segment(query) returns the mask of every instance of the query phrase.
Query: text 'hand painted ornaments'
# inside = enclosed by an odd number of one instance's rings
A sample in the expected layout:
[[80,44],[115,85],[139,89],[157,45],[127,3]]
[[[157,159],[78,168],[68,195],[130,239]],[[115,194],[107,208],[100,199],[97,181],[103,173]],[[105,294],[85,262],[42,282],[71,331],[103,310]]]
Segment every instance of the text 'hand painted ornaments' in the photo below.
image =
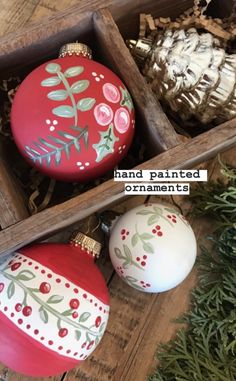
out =
[[126,88],[119,78],[109,69],[91,59],[91,51],[86,45],[74,43],[63,46],[60,52],[60,58],[52,60],[43,64],[31,72],[24,80],[20,86],[14,98],[11,115],[11,126],[16,145],[26,160],[46,175],[64,181],[86,181],[98,177],[114,167],[125,155],[132,141],[134,130],[134,113],[132,100]]
[[105,331],[109,314],[109,297],[107,287],[102,275],[93,261],[94,257],[100,254],[100,243],[79,232],[70,244],[55,244],[49,243],[33,245],[20,250],[0,266],[0,361],[13,370],[29,376],[40,377],[56,375],[72,368],[91,354],[99,343]]
[[197,248],[195,236],[191,227],[184,217],[177,211],[171,207],[156,203],[139,206],[127,212],[118,219],[111,231],[109,246],[110,257],[114,267],[119,276],[129,285],[139,290],[147,292],[161,292],[169,290],[181,283],[187,276],[190,272],[195,262]]

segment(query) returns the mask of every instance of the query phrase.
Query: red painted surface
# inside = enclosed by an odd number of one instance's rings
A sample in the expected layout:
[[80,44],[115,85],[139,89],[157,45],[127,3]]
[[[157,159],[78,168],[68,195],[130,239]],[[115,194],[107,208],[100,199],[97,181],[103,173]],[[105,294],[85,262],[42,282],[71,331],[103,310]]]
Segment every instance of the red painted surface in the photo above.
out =
[[[72,56],[52,60],[40,66],[28,75],[22,83],[14,99],[12,108],[11,121],[12,130],[15,142],[25,159],[40,171],[51,177],[65,181],[87,181],[93,178],[97,178],[111,169],[125,156],[133,138],[134,130],[134,111],[125,105],[121,104],[122,98],[120,87],[125,88],[124,84],[114,73],[104,66],[96,62],[82,57]],[[53,110],[60,106],[67,106],[73,112],[73,102],[71,97],[66,95],[66,88],[63,82],[48,86],[42,86],[41,82],[49,78],[58,78],[57,74],[46,72],[46,66],[50,63],[60,64],[62,74],[69,67],[84,66],[84,71],[79,75],[66,78],[70,89],[77,81],[88,80],[90,85],[83,91],[78,93],[73,93],[74,105],[78,105],[79,100],[90,97],[96,101],[88,111],[82,111],[77,108],[77,119],[73,116],[62,117],[54,114]],[[96,149],[93,145],[98,144],[101,139],[101,133],[108,131],[110,123],[113,123],[115,136],[114,150],[105,156],[102,160],[98,161]],[[71,140],[61,135],[61,131],[73,136],[78,136],[79,132],[74,129],[75,124],[82,129],[88,128],[88,145],[87,149],[83,139],[78,140],[80,147],[79,153],[73,143],[68,150],[62,149],[63,145],[55,142],[55,138],[68,143]],[[42,155],[46,154],[45,148],[48,152],[54,151],[52,147],[42,144],[42,140],[60,149],[61,156],[59,162],[56,164],[56,155],[52,155],[49,164],[44,156],[41,161],[34,162],[27,151],[27,146]],[[62,89],[61,96],[67,99],[57,100],[49,98],[55,96],[48,94]],[[105,154],[107,148],[103,146]]]
[[[109,295],[105,281],[98,267],[95,265],[93,257],[80,248],[69,244],[44,243],[42,244],[37,244],[20,249],[17,251],[40,263],[44,266],[50,269],[58,275],[57,279],[59,280],[61,275],[93,295],[105,304],[109,304]],[[50,277],[46,285],[41,285],[44,292],[48,290],[48,285],[50,285]],[[74,290],[70,290],[73,299],[76,299],[76,293]]]
[[5,365],[17,372],[34,377],[47,377],[51,375],[55,375],[60,374],[76,366],[80,362],[58,354],[48,349],[36,341],[19,329],[6,317],[0,312],[0,359]]

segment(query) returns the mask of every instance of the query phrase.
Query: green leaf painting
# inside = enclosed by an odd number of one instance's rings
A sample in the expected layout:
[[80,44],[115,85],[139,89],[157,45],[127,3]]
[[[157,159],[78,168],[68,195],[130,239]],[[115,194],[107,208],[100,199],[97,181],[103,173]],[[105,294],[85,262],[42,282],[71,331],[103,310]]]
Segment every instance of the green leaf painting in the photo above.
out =
[[[151,234],[146,232],[140,233],[139,234],[138,228],[136,223],[135,228],[135,232],[131,238],[131,243],[133,247],[139,243],[137,242],[140,242],[144,251],[147,253],[152,254],[155,252],[154,247],[150,242],[146,242],[154,238],[155,237]],[[148,211],[145,210],[140,212],[145,212],[145,216],[146,215]],[[138,213],[136,214],[140,214],[142,213]]]
[[75,67],[71,67],[67,69],[64,73],[65,77],[67,78],[74,77],[79,75],[84,71],[84,67],[80,66],[73,66]]
[[46,70],[47,72],[53,74],[54,74],[61,70],[61,66],[59,64],[55,63],[49,63],[48,65],[47,63]]
[[71,90],[73,94],[78,94],[84,91],[88,88],[89,84],[90,84],[88,80],[81,80],[76,82],[71,86]]
[[83,312],[79,318],[79,322],[84,322],[88,320],[88,319],[91,315],[92,314],[88,312],[84,312],[84,314]]
[[57,101],[61,101],[67,99],[68,95],[67,91],[65,90],[57,90],[53,91],[50,91],[52,92],[48,93],[47,97],[52,100]]
[[131,276],[122,276],[121,278],[128,284],[132,287],[140,291],[143,291],[143,288],[138,284],[138,280],[135,278]]
[[80,100],[79,101],[77,104],[77,109],[81,111],[87,111],[89,110],[95,105],[96,101],[94,98],[84,98]]
[[[161,219],[164,219],[167,223],[173,227],[174,227],[174,225],[168,218],[167,219],[163,213],[163,209],[159,207],[155,206],[154,206],[152,210],[150,209],[143,209],[136,213],[138,215],[149,215],[149,217],[147,221],[147,224],[150,226],[158,222],[160,218]],[[166,207],[165,209],[167,210]],[[175,212],[176,214],[176,211]]]
[[117,247],[114,248],[114,250],[116,257],[122,260],[123,260],[122,265],[123,268],[127,268],[132,265],[138,268],[143,271],[145,270],[137,263],[137,262],[133,260],[132,253],[130,249],[127,245],[123,244],[123,252]]
[[28,270],[24,270],[20,272],[19,273],[16,277],[17,280],[26,281],[27,281],[31,280],[35,278],[35,275],[33,274],[34,273]]
[[61,83],[61,79],[55,76],[56,77],[50,77],[46,79],[41,82],[41,86],[48,87],[50,87],[58,85]]
[[121,106],[125,106],[129,109],[130,113],[133,109],[133,103],[130,95],[128,91],[126,90],[128,89],[122,88],[121,86],[119,87],[122,95],[122,98],[120,104]]
[[60,137],[56,137],[49,135],[47,138],[47,140],[39,137],[38,142],[34,142],[35,148],[28,146],[25,147],[25,151],[29,158],[35,163],[43,164],[44,160],[49,167],[52,163],[52,159],[54,159],[56,165],[60,164],[63,152],[69,160],[71,153],[72,146],[79,154],[81,150],[81,143],[82,141],[86,150],[88,146],[88,127],[80,128],[82,127],[73,126],[72,129],[78,132],[76,135],[70,134],[66,132],[62,131],[57,132]]
[[65,105],[63,106],[59,106],[53,109],[52,111],[54,115],[61,117],[67,118],[71,118],[75,115],[75,111],[73,107],[71,106]]
[[[67,104],[62,104],[52,109],[52,113],[57,116],[63,118],[74,118],[73,126],[78,127],[78,111],[88,111],[95,105],[96,101],[94,98],[83,98],[78,101],[74,96],[75,94],[79,94],[87,90],[90,84],[90,81],[86,79],[77,80],[71,84],[71,78],[79,76],[84,70],[84,66],[75,66],[67,68],[64,72],[59,64],[52,62],[46,65],[45,69],[48,73],[57,75],[45,79],[41,82],[41,86],[46,87],[51,87],[61,85],[65,87],[48,92],[47,96],[50,100],[60,102],[67,100]],[[33,160],[36,160],[40,163],[42,163],[41,153],[33,148],[27,149],[29,157]],[[59,164],[61,159],[59,151],[54,153],[56,163]],[[47,155],[46,160],[49,166],[51,162],[51,157]],[[69,100],[71,104],[68,104]]]
[[61,302],[64,298],[63,296],[57,295],[52,295],[47,301],[48,304],[56,304]]
[[98,143],[94,144],[93,143],[93,148],[94,148],[97,154],[96,162],[100,162],[101,161],[108,155],[114,152],[114,148],[115,142],[119,141],[119,138],[115,136],[114,131],[113,124],[111,123],[106,131],[100,131],[100,139]]
[[48,323],[48,318],[49,320],[48,313],[43,307],[40,307],[39,312],[40,317],[41,319],[45,324]]
[[9,299],[11,299],[15,292],[15,285],[13,281],[8,285],[7,291],[7,295]]

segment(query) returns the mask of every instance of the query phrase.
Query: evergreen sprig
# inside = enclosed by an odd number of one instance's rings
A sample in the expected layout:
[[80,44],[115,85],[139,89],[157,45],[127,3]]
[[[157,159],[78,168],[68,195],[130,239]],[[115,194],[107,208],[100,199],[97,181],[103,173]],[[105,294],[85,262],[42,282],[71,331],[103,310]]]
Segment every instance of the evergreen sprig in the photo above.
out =
[[222,222],[217,232],[210,239],[212,243],[210,248],[202,248],[202,253],[199,260],[199,284],[192,294],[192,301],[190,311],[180,321],[188,324],[187,329],[179,331],[175,340],[161,347],[158,352],[160,364],[154,375],[150,377],[148,381],[236,381],[236,375],[236,246],[235,206],[236,182],[236,172],[222,164],[222,171],[228,180],[226,185],[210,184],[211,192],[203,188],[194,196],[198,213],[212,212],[218,222]]

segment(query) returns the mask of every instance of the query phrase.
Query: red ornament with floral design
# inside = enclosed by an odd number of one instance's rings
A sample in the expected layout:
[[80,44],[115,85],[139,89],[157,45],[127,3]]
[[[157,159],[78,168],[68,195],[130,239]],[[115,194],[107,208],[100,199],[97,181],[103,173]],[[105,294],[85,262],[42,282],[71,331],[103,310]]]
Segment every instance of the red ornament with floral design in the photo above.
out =
[[110,70],[101,64],[91,60],[91,53],[89,48],[82,44],[75,43],[64,46],[61,50],[60,58],[52,60],[43,64],[34,70],[25,78],[15,96],[12,107],[11,120],[12,130],[15,142],[25,159],[40,171],[51,177],[65,181],[86,181],[98,177],[114,167],[124,157],[132,141],[135,123],[133,105],[130,95],[122,81]]
[[29,376],[38,377],[44,377],[59,374],[72,368],[90,355],[99,343],[105,331],[109,314],[109,299],[107,287],[102,275],[93,261],[95,255],[99,255],[100,243],[80,233],[70,244],[38,244],[21,249],[0,266],[0,361],[13,370]]

